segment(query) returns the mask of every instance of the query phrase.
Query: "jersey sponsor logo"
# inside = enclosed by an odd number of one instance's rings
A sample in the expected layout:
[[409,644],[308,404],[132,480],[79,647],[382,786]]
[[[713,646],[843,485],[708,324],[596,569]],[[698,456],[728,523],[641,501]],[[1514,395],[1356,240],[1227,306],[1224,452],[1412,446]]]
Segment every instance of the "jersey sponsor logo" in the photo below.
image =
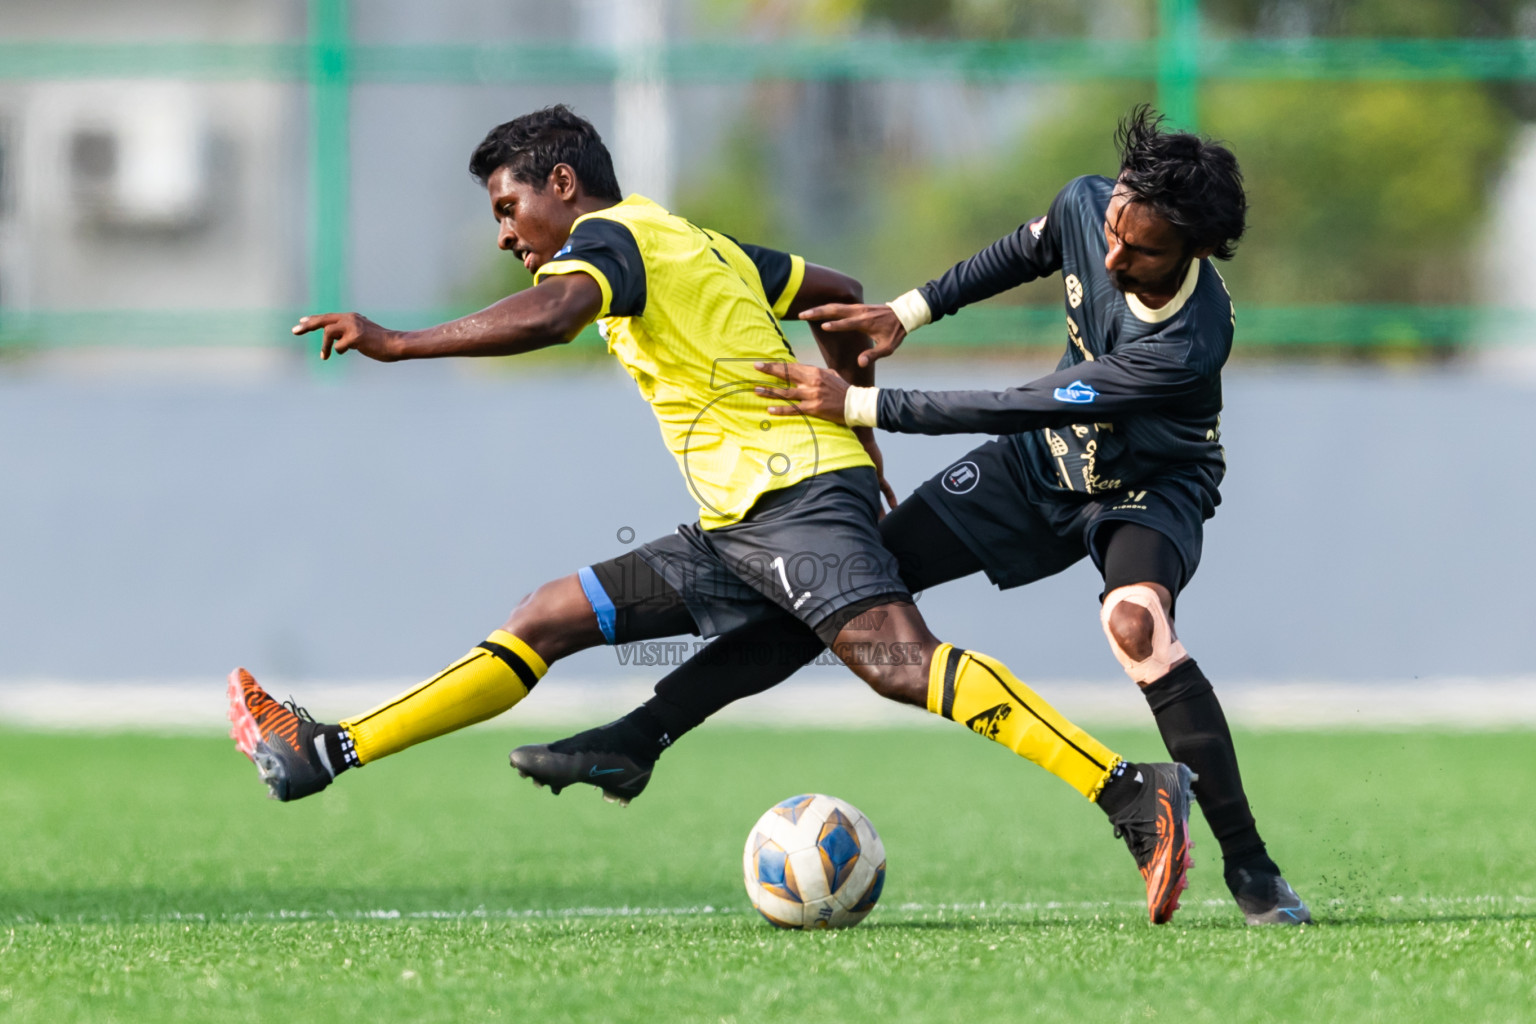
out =
[[982,712],[967,720],[966,725],[975,732],[990,739],[996,739],[1002,725],[1011,715],[1012,709],[1010,703],[1004,702]]
[[1090,404],[1098,397],[1098,393],[1091,386],[1086,384],[1079,379],[1066,387],[1056,388],[1053,393],[1054,398],[1059,401],[1072,404]]
[[566,243],[562,248],[557,251],[551,259],[552,262],[561,258],[567,255],[572,251],[572,247],[570,243]]
[[980,481],[979,467],[973,462],[965,460],[946,471],[941,479],[942,486],[947,491],[954,494],[964,494],[974,489]]
[[1028,224],[1028,229],[1032,237],[1037,241],[1041,239],[1047,222],[1047,216],[1042,216]]
[[1079,278],[1074,274],[1068,274],[1065,278],[1065,283],[1067,299],[1071,308],[1075,309],[1079,307],[1083,300],[1083,287]]

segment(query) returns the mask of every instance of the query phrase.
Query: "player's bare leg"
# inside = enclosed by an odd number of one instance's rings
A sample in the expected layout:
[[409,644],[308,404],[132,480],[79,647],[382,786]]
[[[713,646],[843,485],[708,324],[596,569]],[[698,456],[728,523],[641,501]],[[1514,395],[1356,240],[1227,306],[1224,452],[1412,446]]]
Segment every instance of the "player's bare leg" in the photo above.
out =
[[436,675],[367,712],[335,724],[318,723],[291,699],[283,704],[273,699],[244,668],[231,673],[229,684],[229,715],[236,746],[254,762],[272,797],[286,802],[324,790],[340,774],[415,744],[501,714],[523,699],[556,659],[604,642],[597,620],[576,574],[543,585],[521,601],[500,629]]
[[1249,924],[1302,924],[1311,921],[1309,910],[1268,855],[1258,834],[1243,788],[1231,734],[1213,688],[1178,640],[1171,616],[1174,595],[1162,584],[1146,582],[1117,588],[1106,595],[1100,619],[1113,652],[1148,699],[1170,754],[1199,773],[1192,791],[1223,849],[1226,882]]
[[844,627],[832,647],[834,653],[881,696],[918,706],[962,724],[1043,767],[1101,806],[1126,842],[1146,882],[1148,912],[1153,923],[1166,923],[1175,911],[1190,867],[1188,825],[1192,771],[1181,763],[1134,764],[1119,756],[1059,713],[997,660],[943,643],[931,633],[914,604],[894,603],[871,609],[856,628]]

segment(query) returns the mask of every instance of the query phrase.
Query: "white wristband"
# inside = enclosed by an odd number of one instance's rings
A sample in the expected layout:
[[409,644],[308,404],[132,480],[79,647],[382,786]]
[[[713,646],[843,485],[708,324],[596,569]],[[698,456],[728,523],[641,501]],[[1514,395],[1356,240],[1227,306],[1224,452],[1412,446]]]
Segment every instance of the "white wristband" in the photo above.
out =
[[888,303],[907,332],[910,333],[932,321],[932,310],[919,290],[911,290]]
[[878,387],[849,386],[845,396],[844,415],[846,425],[850,427],[878,427]]

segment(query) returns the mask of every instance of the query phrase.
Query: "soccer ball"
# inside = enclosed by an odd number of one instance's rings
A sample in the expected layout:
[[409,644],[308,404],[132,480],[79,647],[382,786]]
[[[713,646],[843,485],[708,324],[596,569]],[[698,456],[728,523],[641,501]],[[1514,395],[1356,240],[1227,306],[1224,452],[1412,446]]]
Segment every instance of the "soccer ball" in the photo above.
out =
[[753,906],[770,924],[787,929],[814,929],[848,927],[858,924],[874,907],[882,892],[886,869],[884,846],[872,824],[857,808],[839,798],[818,794],[794,796],[775,805],[762,815],[749,833],[744,852],[745,887]]

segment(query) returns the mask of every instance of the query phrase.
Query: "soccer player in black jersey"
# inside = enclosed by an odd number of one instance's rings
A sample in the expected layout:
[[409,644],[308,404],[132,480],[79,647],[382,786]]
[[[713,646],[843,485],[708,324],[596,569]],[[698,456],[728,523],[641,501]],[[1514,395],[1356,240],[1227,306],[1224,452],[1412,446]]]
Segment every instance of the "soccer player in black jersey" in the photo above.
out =
[[[912,330],[974,302],[1059,271],[1063,280],[1068,346],[1055,372],[1008,391],[925,392],[853,386],[828,371],[802,365],[765,366],[790,386],[757,388],[760,395],[794,402],[769,411],[902,432],[999,434],[922,485],[881,523],[882,540],[897,558],[903,580],[913,593],[981,570],[1001,589],[1030,583],[1090,557],[1102,573],[1101,622],[1110,648],[1145,695],[1170,754],[1199,774],[1193,791],[1223,851],[1226,882],[1249,924],[1306,923],[1310,914],[1266,851],[1244,793],[1232,738],[1213,688],[1173,630],[1176,599],[1199,565],[1204,520],[1214,513],[1225,466],[1219,439],[1220,372],[1231,348],[1236,315],[1213,259],[1229,259],[1245,228],[1246,200],[1238,164],[1229,149],[1191,134],[1168,131],[1151,108],[1139,107],[1118,128],[1121,168],[1116,179],[1083,176],[1063,187],[1047,212],[930,282],[886,305],[828,305],[801,314],[830,332],[861,331],[876,341],[861,363],[888,356]],[[725,704],[773,685],[819,655],[820,642],[788,618],[734,630],[659,683],[655,698],[620,721],[553,744],[520,748],[513,760],[547,783],[569,784],[596,762],[638,792],[663,748]],[[771,647],[777,657],[751,657],[753,648]]]

